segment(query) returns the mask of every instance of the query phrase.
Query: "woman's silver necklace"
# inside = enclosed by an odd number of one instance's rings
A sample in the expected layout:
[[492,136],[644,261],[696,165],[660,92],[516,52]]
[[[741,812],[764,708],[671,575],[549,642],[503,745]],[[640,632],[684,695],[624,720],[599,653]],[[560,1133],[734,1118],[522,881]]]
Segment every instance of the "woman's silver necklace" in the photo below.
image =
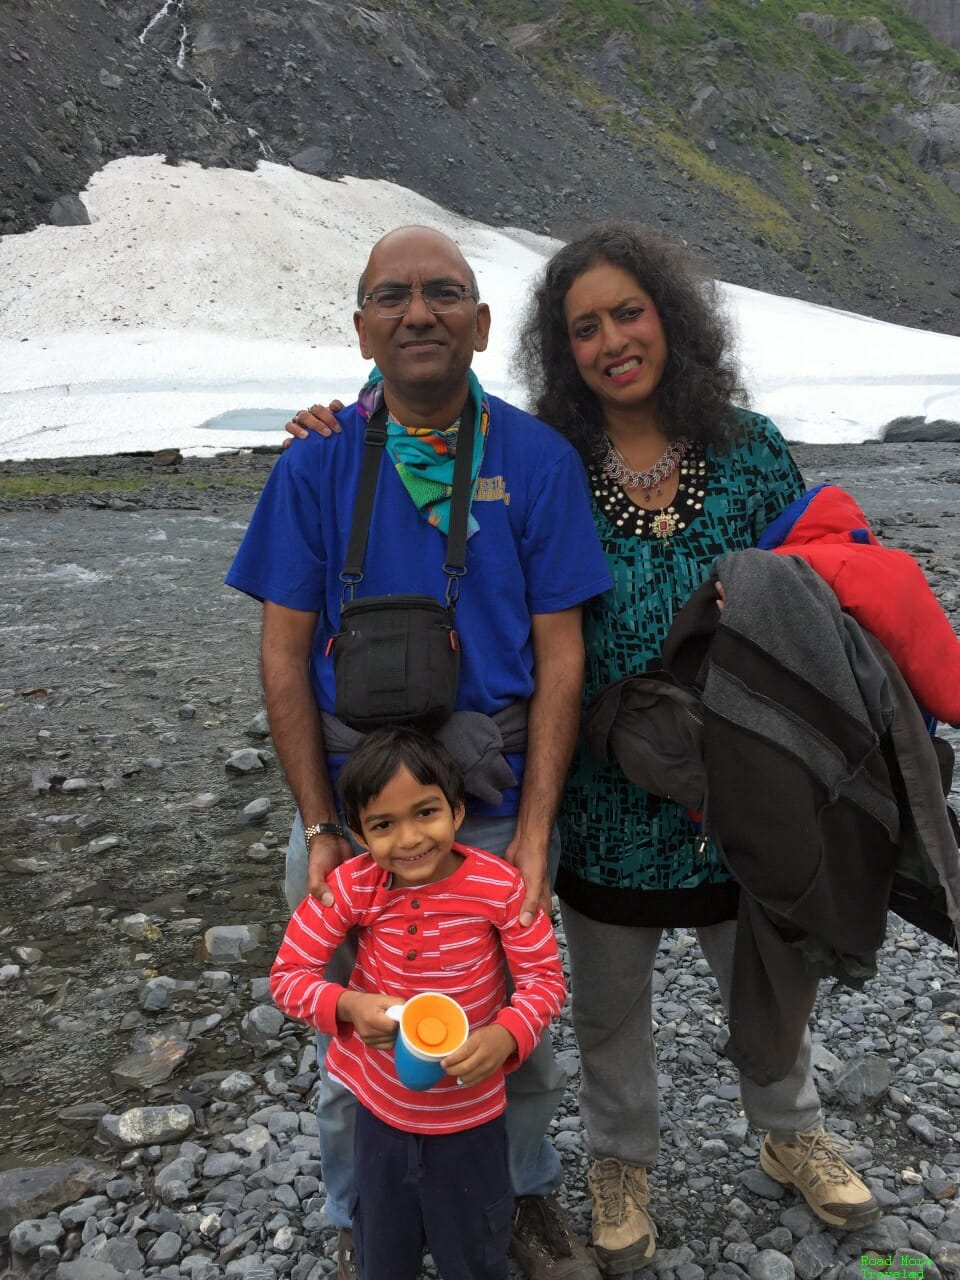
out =
[[[660,487],[668,477],[678,470],[689,448],[689,441],[684,438],[669,442],[661,457],[648,469],[637,471],[630,468],[624,457],[609,438],[605,435],[605,447],[599,464],[602,475],[614,484],[625,490],[642,490],[644,501],[649,502],[662,496]],[[668,504],[655,513],[649,512],[650,529],[666,544],[676,530],[679,520],[677,513]]]
[[622,454],[609,437],[605,436],[605,443],[600,461],[600,472],[613,483],[629,490],[641,489],[645,501],[650,501],[663,483],[680,465],[689,447],[689,442],[684,438],[669,442],[659,459],[649,468],[637,471],[630,468]]

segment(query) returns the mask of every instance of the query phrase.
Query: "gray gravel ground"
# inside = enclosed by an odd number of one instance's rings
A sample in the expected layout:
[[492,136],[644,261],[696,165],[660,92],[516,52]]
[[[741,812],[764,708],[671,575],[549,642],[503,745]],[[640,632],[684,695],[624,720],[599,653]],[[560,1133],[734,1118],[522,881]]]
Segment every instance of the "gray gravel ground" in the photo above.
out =
[[[50,485],[40,498],[0,497],[0,656],[4,767],[0,777],[0,1224],[1,1274],[109,1280],[116,1276],[314,1278],[335,1273],[312,1115],[313,1051],[305,1030],[270,1007],[264,978],[285,917],[278,889],[282,844],[293,811],[262,726],[256,669],[257,609],[219,584],[271,458],[246,456],[162,467],[142,458],[1,466],[0,476],[41,475]],[[656,1003],[664,1147],[651,1181],[661,1246],[644,1280],[860,1280],[862,1253],[921,1257],[925,1277],[960,1277],[960,1035],[960,981],[955,954],[892,916],[877,978],[858,994],[824,983],[813,1023],[817,1076],[830,1127],[852,1143],[851,1160],[873,1186],[885,1213],[877,1227],[851,1236],[824,1229],[796,1196],[766,1179],[756,1164],[760,1138],[742,1118],[735,1072],[720,1052],[725,1036],[714,985],[691,933],[665,934],[657,964]],[[957,626],[960,615],[960,452],[956,446],[865,445],[839,449],[799,446],[796,453],[810,483],[833,478],[857,494],[878,532],[917,555]],[[584,1237],[589,1221],[573,1033],[566,1015],[552,1033],[571,1083],[553,1131],[565,1163],[565,1202]],[[55,498],[57,476],[74,490]]]

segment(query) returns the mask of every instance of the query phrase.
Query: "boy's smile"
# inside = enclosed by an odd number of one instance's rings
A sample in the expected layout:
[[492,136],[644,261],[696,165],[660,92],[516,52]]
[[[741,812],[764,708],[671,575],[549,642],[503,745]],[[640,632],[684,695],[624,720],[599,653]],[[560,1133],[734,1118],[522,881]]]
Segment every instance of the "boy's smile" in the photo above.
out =
[[464,816],[463,805],[452,810],[440,787],[432,783],[419,783],[402,764],[380,792],[369,800],[360,813],[360,831],[355,833],[379,867],[391,874],[395,887],[409,887],[431,883],[451,875],[463,861],[451,848]]

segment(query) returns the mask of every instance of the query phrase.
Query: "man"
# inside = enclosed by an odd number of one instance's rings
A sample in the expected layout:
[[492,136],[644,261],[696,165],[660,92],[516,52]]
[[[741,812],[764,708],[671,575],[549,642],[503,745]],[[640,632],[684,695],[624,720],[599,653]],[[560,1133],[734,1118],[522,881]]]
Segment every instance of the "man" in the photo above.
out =
[[[262,672],[271,732],[299,811],[289,850],[286,891],[292,909],[307,890],[324,901],[326,875],[353,851],[340,830],[331,781],[343,760],[324,754],[321,714],[333,710],[334,682],[326,642],[338,632],[343,568],[363,444],[364,417],[382,397],[389,412],[387,451],[380,473],[360,596],[413,593],[443,598],[448,474],[439,468],[455,449],[456,431],[473,430],[476,468],[466,566],[456,615],[462,650],[457,709],[488,716],[526,704],[526,750],[504,756],[516,783],[472,802],[459,838],[516,864],[525,884],[521,923],[531,922],[538,902],[547,903],[557,853],[553,825],[579,722],[583,668],[580,605],[611,584],[591,517],[585,473],[572,448],[548,427],[502,401],[485,396],[471,373],[472,355],[487,345],[490,311],[479,299],[475,277],[454,242],[425,227],[405,227],[386,235],[373,249],[361,278],[355,322],[361,353],[376,363],[383,380],[364,389],[363,402],[340,413],[341,432],[328,442],[317,436],[295,443],[275,466],[226,581],[263,601]],[[544,1136],[565,1085],[547,1039],[510,1079],[507,1123],[515,1204],[512,1253],[531,1280],[598,1280],[596,1267],[562,1216],[554,1195],[560,1181],[560,1158]],[[353,1195],[353,1098],[324,1072],[317,1106],[328,1220],[340,1229],[339,1280],[354,1276],[350,1230]]]

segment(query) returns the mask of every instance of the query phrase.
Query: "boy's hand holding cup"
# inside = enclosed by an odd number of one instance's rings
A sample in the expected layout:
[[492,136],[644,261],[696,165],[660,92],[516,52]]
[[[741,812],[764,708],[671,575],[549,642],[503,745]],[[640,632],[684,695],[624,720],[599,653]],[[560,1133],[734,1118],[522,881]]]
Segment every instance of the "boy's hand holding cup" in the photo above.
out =
[[463,1085],[475,1085],[496,1072],[517,1050],[517,1043],[512,1034],[500,1024],[494,1023],[479,1028],[471,1033],[463,1046],[443,1059],[441,1064],[447,1074],[456,1076]]
[[337,1020],[352,1024],[363,1043],[373,1049],[392,1050],[397,1032],[397,1025],[395,1020],[387,1016],[386,1010],[396,1006],[396,998],[378,993],[364,993],[347,990],[339,997],[336,1008]]

